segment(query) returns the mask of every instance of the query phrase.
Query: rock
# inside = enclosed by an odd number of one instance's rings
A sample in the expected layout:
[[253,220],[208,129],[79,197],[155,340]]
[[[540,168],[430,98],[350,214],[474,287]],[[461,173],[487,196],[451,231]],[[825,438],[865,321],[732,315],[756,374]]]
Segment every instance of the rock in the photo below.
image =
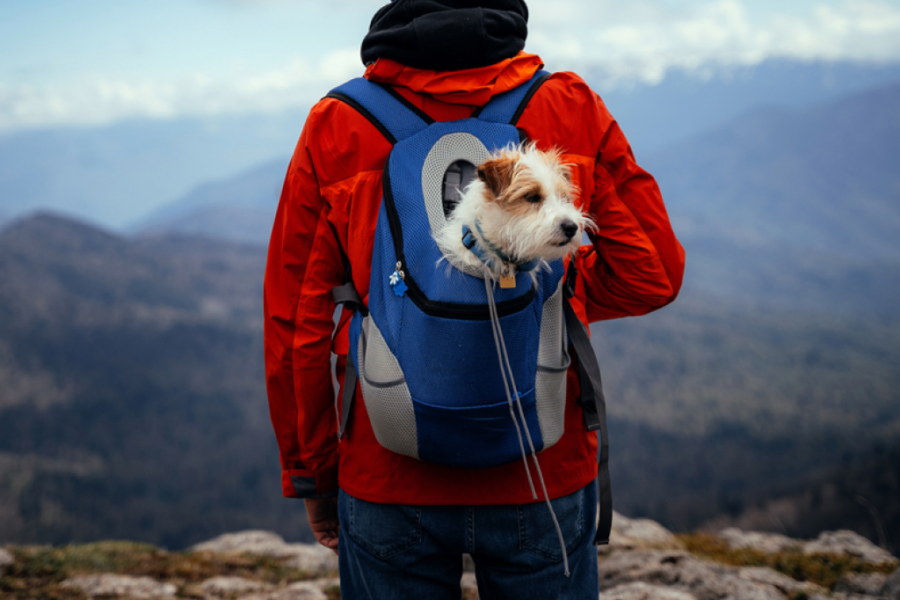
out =
[[8,566],[15,564],[15,559],[11,553],[4,549],[0,547],[0,573]]
[[241,600],[327,600],[327,597],[322,589],[322,586],[316,582],[298,582],[278,591],[261,594],[256,594],[248,596],[244,596]]
[[334,552],[318,544],[288,544],[277,534],[268,531],[251,530],[242,532],[221,535],[211,540],[196,545],[190,548],[194,551],[205,551],[230,554],[246,553],[285,559],[288,566],[310,573],[320,573],[338,570],[338,558]]
[[331,550],[319,544],[287,544],[292,553],[290,558],[286,564],[291,567],[310,573],[322,573],[338,570],[338,556]]
[[101,596],[125,596],[136,599],[152,599],[173,598],[177,590],[176,585],[163,583],[148,577],[135,577],[111,574],[100,574],[71,577],[60,585],[65,588],[75,588],[92,597]]
[[599,600],[696,600],[695,596],[688,593],[670,588],[645,584],[638,582],[619,586],[603,592],[599,596]]
[[246,553],[283,558],[293,554],[287,550],[289,546],[282,537],[272,532],[257,530],[249,530],[235,533],[224,534],[210,540],[191,547],[192,551],[206,551],[229,554],[240,553]]
[[776,588],[782,593],[786,595],[796,594],[802,591],[808,595],[817,594],[828,594],[824,588],[808,582],[800,582],[770,568],[764,567],[743,567],[738,570],[738,577],[757,583],[769,585]]
[[214,577],[203,582],[199,587],[199,592],[206,597],[215,598],[233,598],[238,595],[271,590],[275,587],[268,584],[239,577]]
[[682,551],[636,550],[628,552],[616,552],[600,563],[600,591],[607,591],[626,584],[639,583],[668,587],[692,595],[698,600],[785,600],[785,596],[774,586],[739,577],[739,569],[697,559]]
[[881,591],[881,595],[889,600],[900,600],[900,569],[896,569],[893,574],[888,577]]
[[871,596],[879,596],[885,586],[887,579],[886,575],[878,573],[860,574],[862,573],[845,573],[836,584],[835,591],[840,593],[866,595]]
[[831,553],[855,556],[865,562],[879,564],[896,560],[891,554],[880,548],[864,537],[847,529],[833,532],[823,532],[816,540],[806,543],[803,548],[804,554],[824,554]]
[[750,548],[768,554],[773,554],[799,547],[803,543],[786,536],[772,533],[756,532],[747,532],[731,527],[716,534],[727,543],[732,549],[739,549]]
[[679,549],[681,545],[672,533],[656,522],[648,519],[630,519],[614,511],[612,525],[609,548],[613,550],[640,548]]

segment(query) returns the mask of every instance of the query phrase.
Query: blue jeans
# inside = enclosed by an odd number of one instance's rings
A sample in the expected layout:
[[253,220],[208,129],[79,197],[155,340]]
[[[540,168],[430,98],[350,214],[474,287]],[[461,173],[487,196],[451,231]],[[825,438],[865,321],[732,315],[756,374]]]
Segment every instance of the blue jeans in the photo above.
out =
[[340,538],[339,549],[341,591],[343,600],[459,600],[461,596],[462,554],[469,553],[474,559],[480,600],[563,600],[597,599],[599,586],[597,556],[593,543],[597,499],[596,484],[592,483],[579,491],[552,501],[565,540],[571,576],[565,577],[558,537],[545,503],[493,506],[416,506],[377,504],[357,499],[341,491],[339,497]]

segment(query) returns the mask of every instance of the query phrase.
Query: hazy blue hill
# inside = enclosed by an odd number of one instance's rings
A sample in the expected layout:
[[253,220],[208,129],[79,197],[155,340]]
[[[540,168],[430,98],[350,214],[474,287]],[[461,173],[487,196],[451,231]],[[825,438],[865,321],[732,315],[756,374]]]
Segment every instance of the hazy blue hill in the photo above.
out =
[[193,234],[245,242],[266,244],[270,234],[281,189],[287,168],[288,160],[275,160],[225,180],[200,185],[184,197],[151,213],[130,226],[131,230],[143,234],[170,233]]
[[0,136],[0,209],[13,216],[40,208],[61,210],[110,227],[121,226],[187,193],[202,182],[224,178],[276,157],[289,156],[299,136],[306,112],[298,110],[281,114],[187,118],[172,120],[133,120],[96,128],[60,128],[16,132]]
[[749,248],[776,246],[855,258],[900,258],[900,169],[900,83],[808,109],[761,109],[694,139],[648,156],[644,163],[657,178],[673,213],[687,236],[721,238],[741,243]]
[[632,144],[640,162],[647,155],[734,119],[761,106],[776,106],[788,108],[801,108],[900,80],[900,65],[868,64],[833,62],[799,62],[775,59],[757,65],[711,68],[705,77],[678,69],[670,70],[659,85],[638,84],[629,89],[605,90],[601,73],[584,73],[586,80],[598,90]]

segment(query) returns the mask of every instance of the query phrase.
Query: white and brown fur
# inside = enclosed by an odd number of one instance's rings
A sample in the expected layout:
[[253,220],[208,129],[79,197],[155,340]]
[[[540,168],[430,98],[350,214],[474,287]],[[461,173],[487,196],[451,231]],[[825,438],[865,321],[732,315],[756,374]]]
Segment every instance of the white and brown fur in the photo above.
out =
[[[477,167],[477,177],[463,190],[460,201],[451,214],[445,227],[435,241],[451,263],[461,263],[475,270],[486,269],[494,279],[511,274],[510,267],[490,250],[474,225],[477,218],[487,240],[506,254],[522,262],[537,258],[546,262],[565,257],[578,249],[584,230],[593,228],[593,222],[574,205],[573,198],[577,192],[568,165],[564,164],[558,151],[541,151],[534,144],[510,146],[493,154],[487,161]],[[490,257],[486,264],[462,244],[462,225],[467,224]]]

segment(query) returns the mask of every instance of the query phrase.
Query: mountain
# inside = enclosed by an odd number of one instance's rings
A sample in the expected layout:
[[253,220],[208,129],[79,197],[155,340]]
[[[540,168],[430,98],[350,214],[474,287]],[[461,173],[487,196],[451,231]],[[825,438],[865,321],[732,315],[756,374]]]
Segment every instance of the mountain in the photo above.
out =
[[766,109],[753,112],[692,139],[646,157],[643,163],[659,182],[677,233],[688,251],[688,281],[711,295],[754,300],[785,308],[846,313],[900,314],[895,299],[900,293],[900,183],[900,162],[900,85],[895,84],[804,109]]
[[287,168],[288,160],[275,160],[225,180],[200,185],[181,199],[154,211],[130,226],[131,230],[146,235],[165,233],[193,234],[250,243],[266,244],[270,234],[281,189]]
[[637,84],[630,87],[614,86],[611,90],[601,71],[584,72],[585,79],[599,92],[624,131],[641,162],[648,155],[726,123],[762,106],[800,109],[900,81],[900,64],[829,62],[801,62],[779,59],[772,59],[753,66],[724,66],[701,72],[671,68],[657,85]]
[[[188,117],[171,120],[136,119],[101,127],[61,127],[0,134],[0,209],[15,217],[44,207],[119,229],[182,197],[205,182],[221,180],[273,159],[285,160],[291,154],[305,119],[306,110],[293,110],[282,113]],[[602,73],[586,71],[583,76],[600,91],[640,157],[730,120],[761,104],[794,107],[804,106],[900,79],[900,65],[873,65],[861,63],[814,63],[768,61],[759,65],[714,71],[704,78],[693,72],[673,70],[657,85],[636,85],[630,88],[608,90]]]
[[803,109],[760,109],[684,143],[647,157],[644,165],[656,176],[674,214],[678,215],[681,231],[696,238],[716,237],[738,241],[754,247],[781,246],[792,249],[871,259],[900,259],[900,175],[896,167],[900,162],[900,83]]
[[[277,448],[268,418],[263,367],[261,289],[265,248],[189,236],[124,237],[58,216],[43,214],[11,223],[0,236],[0,540],[12,543],[63,543],[125,537],[179,549],[228,529],[265,528],[292,539],[310,539],[299,503],[281,499]],[[654,518],[679,531],[695,527],[722,513],[735,516],[755,502],[835,466],[845,457],[865,454],[876,441],[894,439],[900,431],[900,370],[900,319],[867,315],[813,314],[721,301],[689,286],[675,305],[646,317],[594,324],[592,337],[602,365],[610,413],[611,468],[617,508],[631,514]]]
[[71,127],[22,131],[0,135],[0,209],[15,217],[39,209],[51,209],[114,228],[122,226],[184,195],[203,182],[225,178],[269,160],[291,155],[307,112],[296,110],[283,113],[160,120],[132,120],[95,128]]
[[281,499],[277,448],[267,415],[263,369],[261,287],[265,257],[263,248],[176,237],[131,240],[70,220],[45,214],[10,224],[0,236],[0,540],[60,543],[102,537],[132,537],[179,548],[220,532],[224,524],[275,529],[296,539],[309,536],[300,504]]

